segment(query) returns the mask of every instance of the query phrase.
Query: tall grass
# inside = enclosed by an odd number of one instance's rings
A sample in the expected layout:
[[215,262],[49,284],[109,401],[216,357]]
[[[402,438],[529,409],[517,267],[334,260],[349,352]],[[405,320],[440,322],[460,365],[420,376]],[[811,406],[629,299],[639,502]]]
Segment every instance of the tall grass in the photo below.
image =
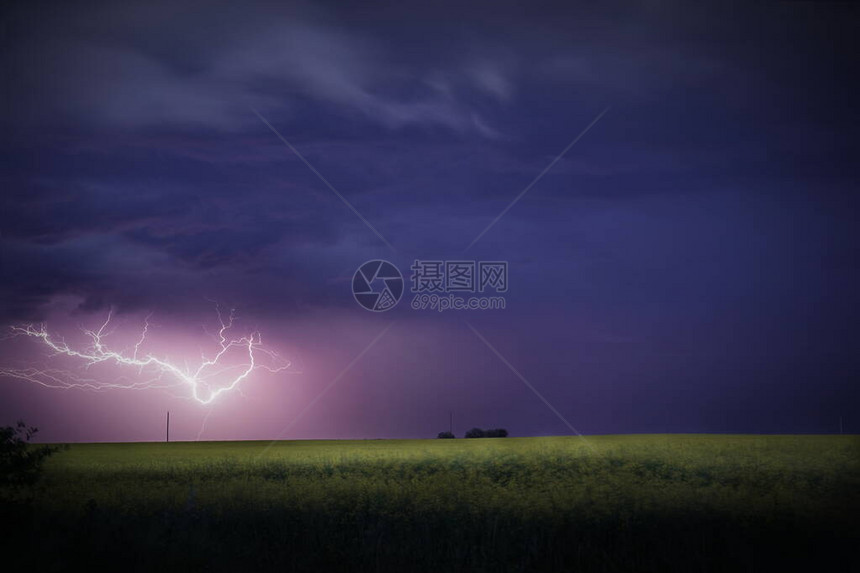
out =
[[[31,528],[18,544],[50,539],[58,559],[121,558],[108,547],[119,545],[139,554],[133,566],[232,568],[244,563],[256,568],[406,571],[603,570],[742,570],[773,559],[790,565],[817,559],[820,551],[848,559],[848,540],[857,535],[856,512],[860,507],[860,439],[853,436],[768,436],[658,435],[557,438],[454,440],[251,442],[144,444],[79,444],[51,459],[40,487],[26,504],[10,505]],[[58,562],[42,554],[48,565]]]

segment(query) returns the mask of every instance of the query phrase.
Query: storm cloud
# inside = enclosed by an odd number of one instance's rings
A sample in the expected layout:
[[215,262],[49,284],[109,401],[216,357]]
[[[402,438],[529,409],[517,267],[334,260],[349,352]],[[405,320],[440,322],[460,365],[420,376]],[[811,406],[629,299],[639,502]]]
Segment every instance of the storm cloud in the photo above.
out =
[[[168,2],[10,3],[3,8],[0,32],[2,163],[0,170],[1,321],[86,320],[114,308],[120,315],[152,312],[176,320],[198,320],[196,313],[214,299],[242,309],[249,318],[308,326],[308,365],[328,374],[326,352],[348,361],[377,318],[362,315],[348,290],[353,272],[365,260],[388,258],[405,272],[415,259],[454,259],[605,108],[610,111],[468,252],[469,258],[510,261],[512,279],[505,312],[470,317],[560,405],[589,399],[592,408],[579,425],[590,431],[657,430],[661,418],[674,430],[750,429],[814,430],[857,394],[846,382],[857,369],[851,325],[857,321],[857,176],[853,145],[858,103],[847,78],[855,74],[857,8],[847,3],[792,3],[738,7],[645,2],[611,7],[505,2],[433,3],[204,3],[183,0]],[[390,314],[411,325],[384,368],[424,380],[440,372],[432,354],[462,344],[463,321],[414,313],[405,301]],[[519,387],[497,405],[531,432],[554,431],[540,409],[518,414]],[[260,114],[391,244],[393,252],[256,115]],[[504,377],[504,368],[483,374],[485,348],[478,342],[457,365],[471,377]],[[420,434],[404,413],[388,433]],[[418,388],[388,399],[393,410],[413,403]],[[379,428],[357,413],[350,435]],[[424,333],[432,352],[413,354]],[[726,402],[733,392],[744,395],[743,407]],[[478,415],[477,396],[462,389]],[[634,398],[651,410],[632,412]],[[448,396],[462,396],[446,381]],[[777,383],[786,389],[772,402]]]

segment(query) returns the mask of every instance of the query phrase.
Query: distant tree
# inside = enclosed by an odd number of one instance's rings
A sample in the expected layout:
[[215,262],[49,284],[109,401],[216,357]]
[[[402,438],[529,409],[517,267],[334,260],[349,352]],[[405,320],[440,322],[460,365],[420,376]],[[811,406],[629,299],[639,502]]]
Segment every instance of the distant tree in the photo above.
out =
[[0,428],[0,486],[17,487],[32,485],[39,479],[44,459],[63,448],[56,446],[34,446],[28,442],[39,429],[27,426],[23,421],[18,421],[16,426],[9,426]]
[[478,428],[473,428],[467,432],[465,436],[467,438],[493,438],[508,437],[508,431],[503,428],[485,430]]
[[485,431],[479,428],[473,428],[465,433],[465,438],[481,438],[485,437]]
[[439,439],[454,439],[455,435],[452,433],[448,431],[443,431],[445,432],[440,432],[437,437]]

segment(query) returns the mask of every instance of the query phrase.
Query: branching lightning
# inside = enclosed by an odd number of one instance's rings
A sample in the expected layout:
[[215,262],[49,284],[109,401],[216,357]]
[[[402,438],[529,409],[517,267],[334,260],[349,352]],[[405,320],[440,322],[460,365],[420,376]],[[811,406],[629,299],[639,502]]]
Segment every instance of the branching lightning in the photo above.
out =
[[[90,343],[86,347],[78,349],[72,347],[62,339],[52,335],[45,324],[14,326],[10,328],[9,337],[25,336],[33,338],[48,348],[53,356],[67,357],[81,361],[84,375],[74,371],[55,368],[32,368],[17,369],[0,367],[0,377],[11,377],[35,383],[50,388],[92,390],[127,389],[135,390],[161,388],[188,387],[192,399],[202,404],[209,404],[219,396],[235,389],[256,370],[279,372],[289,369],[290,363],[262,345],[262,338],[259,330],[243,336],[233,337],[230,333],[236,319],[233,309],[225,319],[220,307],[216,307],[220,327],[216,336],[216,346],[210,358],[203,354],[195,369],[186,364],[182,367],[144,351],[150,326],[151,315],[146,317],[140,335],[132,349],[121,351],[110,350],[105,340],[111,333],[109,329],[113,312],[109,312],[105,322],[96,330],[82,329]],[[113,364],[136,372],[136,376],[130,377],[125,375],[106,381],[90,375],[91,368],[100,364]],[[218,379],[218,387],[211,388],[214,379]],[[239,356],[238,363],[234,356]]]

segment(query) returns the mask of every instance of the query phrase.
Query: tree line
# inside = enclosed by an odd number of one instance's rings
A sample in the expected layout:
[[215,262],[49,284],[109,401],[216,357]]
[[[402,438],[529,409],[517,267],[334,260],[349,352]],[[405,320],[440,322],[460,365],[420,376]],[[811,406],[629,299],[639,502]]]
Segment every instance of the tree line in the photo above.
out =
[[[502,438],[508,436],[508,432],[505,428],[486,429],[476,428],[471,429],[465,433],[464,438]],[[454,434],[448,431],[438,433],[437,438],[442,439],[453,439],[457,437]]]

